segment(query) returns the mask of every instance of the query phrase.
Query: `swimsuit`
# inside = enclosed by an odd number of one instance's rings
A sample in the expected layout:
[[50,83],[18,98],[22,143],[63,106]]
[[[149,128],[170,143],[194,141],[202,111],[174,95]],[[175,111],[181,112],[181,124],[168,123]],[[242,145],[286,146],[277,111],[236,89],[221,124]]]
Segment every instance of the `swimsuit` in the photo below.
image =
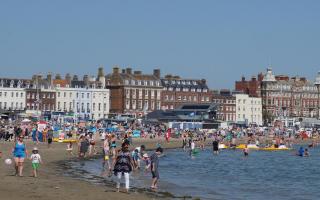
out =
[[22,144],[16,143],[14,151],[14,157],[20,158],[24,158],[26,157],[25,150],[25,144]]

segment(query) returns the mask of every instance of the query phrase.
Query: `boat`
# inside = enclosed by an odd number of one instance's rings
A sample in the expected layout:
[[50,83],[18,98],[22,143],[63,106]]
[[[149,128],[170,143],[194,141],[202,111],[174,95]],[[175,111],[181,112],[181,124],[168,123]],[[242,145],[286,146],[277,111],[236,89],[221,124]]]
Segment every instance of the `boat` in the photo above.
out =
[[72,142],[73,143],[77,143],[77,140],[73,139],[64,139],[54,138],[53,141],[55,142],[64,143],[68,143]]

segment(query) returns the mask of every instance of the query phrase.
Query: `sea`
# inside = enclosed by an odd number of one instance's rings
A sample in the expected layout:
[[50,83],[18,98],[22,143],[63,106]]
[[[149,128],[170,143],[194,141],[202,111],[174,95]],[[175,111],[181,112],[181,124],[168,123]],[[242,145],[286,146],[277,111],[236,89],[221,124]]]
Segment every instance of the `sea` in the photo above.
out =
[[[188,152],[181,149],[166,150],[160,160],[159,168],[160,174],[159,187],[158,191],[172,194],[172,198],[186,199],[231,200],[229,199],[250,200],[278,199],[285,200],[307,200],[320,199],[320,148],[309,149],[310,153],[310,157],[302,157],[296,156],[296,150],[300,147],[295,145],[295,150],[289,151],[264,151],[250,150],[248,157],[244,157],[242,150],[222,150],[219,155],[214,155],[210,149],[200,150],[198,154],[191,156]],[[108,182],[114,182],[116,177],[102,177],[102,158],[83,161],[73,161],[71,164],[73,170],[82,171],[77,175],[92,182],[96,178],[104,179]],[[130,184],[132,188],[148,189],[151,183],[151,174],[142,170],[137,172],[132,173],[130,179]]]

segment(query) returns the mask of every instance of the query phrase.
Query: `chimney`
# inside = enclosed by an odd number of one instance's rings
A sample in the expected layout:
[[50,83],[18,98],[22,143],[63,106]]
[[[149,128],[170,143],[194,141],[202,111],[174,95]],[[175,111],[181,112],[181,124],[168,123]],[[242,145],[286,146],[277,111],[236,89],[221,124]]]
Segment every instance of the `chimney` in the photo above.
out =
[[140,71],[134,71],[134,75],[141,75],[143,73]]
[[172,79],[173,78],[171,74],[167,74],[165,77],[165,79]]
[[32,81],[36,81],[37,77],[38,76],[34,75],[32,77]]
[[262,81],[264,76],[262,75],[264,74],[260,73],[258,75],[258,81]]
[[122,69],[122,74],[125,74],[126,72],[126,70],[124,69]]
[[89,76],[88,75],[84,75],[83,78],[84,83],[86,86],[89,85]]
[[79,80],[77,75],[73,75],[72,81],[73,80],[74,81],[78,81]]
[[242,82],[246,81],[245,80],[245,77],[243,75],[242,77]]
[[65,77],[65,79],[70,86],[71,83],[71,76],[68,72]]
[[52,85],[52,74],[49,72],[47,75],[47,81],[50,86]]
[[160,74],[160,69],[154,69],[153,74],[153,75],[159,79],[160,79],[161,73]]
[[56,74],[55,79],[57,80],[61,80],[61,75],[60,74]]
[[114,67],[113,70],[113,74],[119,74],[119,67]]
[[132,73],[132,68],[126,68],[126,74],[131,75]]
[[205,85],[206,83],[206,79],[201,79],[201,83]]
[[176,80],[179,80],[180,78],[180,76],[173,76],[172,78]]
[[98,70],[98,78],[104,76],[104,72],[103,67],[99,67]]
[[256,77],[257,76],[252,76],[252,79],[250,79],[254,82],[257,80]]

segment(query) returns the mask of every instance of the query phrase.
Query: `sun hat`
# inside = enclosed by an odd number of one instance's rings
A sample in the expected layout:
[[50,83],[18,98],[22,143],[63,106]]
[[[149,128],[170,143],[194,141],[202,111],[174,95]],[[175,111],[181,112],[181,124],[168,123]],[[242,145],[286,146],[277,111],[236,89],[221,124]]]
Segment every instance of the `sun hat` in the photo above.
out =
[[145,158],[148,158],[149,157],[147,153],[143,154],[144,159]]

